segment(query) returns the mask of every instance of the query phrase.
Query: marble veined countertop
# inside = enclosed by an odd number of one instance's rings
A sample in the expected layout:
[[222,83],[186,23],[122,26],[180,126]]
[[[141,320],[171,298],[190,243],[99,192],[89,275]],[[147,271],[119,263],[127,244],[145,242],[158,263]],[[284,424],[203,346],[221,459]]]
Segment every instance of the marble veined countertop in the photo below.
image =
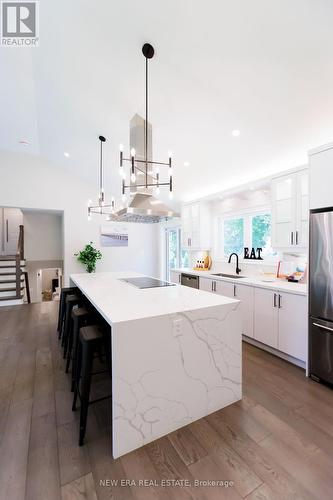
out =
[[125,278],[144,277],[141,273],[129,272],[110,272],[74,274],[70,276],[71,281],[78,287],[105,319],[110,324],[152,317],[202,309],[216,306],[232,304],[238,302],[237,300],[184,286],[171,286],[156,288],[140,289],[120,280]]

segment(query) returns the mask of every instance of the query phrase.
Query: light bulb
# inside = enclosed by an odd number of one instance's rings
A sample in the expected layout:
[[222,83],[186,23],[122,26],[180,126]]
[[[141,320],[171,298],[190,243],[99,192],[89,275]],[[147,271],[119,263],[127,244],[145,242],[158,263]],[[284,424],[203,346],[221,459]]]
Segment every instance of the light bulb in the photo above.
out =
[[172,176],[173,174],[173,170],[171,166],[169,169],[169,175]]
[[131,156],[134,157],[136,153],[135,148],[131,148]]
[[93,202],[89,199],[87,203],[87,206],[90,207],[92,203]]
[[136,180],[136,176],[133,172],[131,175],[131,182],[133,182],[133,184]]
[[126,200],[126,194],[123,194],[122,197],[122,201],[125,202]]
[[173,193],[171,190],[169,193],[169,199],[173,199]]
[[119,169],[119,174],[122,178],[123,176],[123,172],[124,170],[122,166],[120,166]]
[[173,154],[172,151],[168,151],[168,157],[171,158],[172,158]]
[[119,144],[119,151],[123,152],[124,147],[123,144]]
[[159,195],[160,193],[160,189],[158,186],[156,189],[156,195]]

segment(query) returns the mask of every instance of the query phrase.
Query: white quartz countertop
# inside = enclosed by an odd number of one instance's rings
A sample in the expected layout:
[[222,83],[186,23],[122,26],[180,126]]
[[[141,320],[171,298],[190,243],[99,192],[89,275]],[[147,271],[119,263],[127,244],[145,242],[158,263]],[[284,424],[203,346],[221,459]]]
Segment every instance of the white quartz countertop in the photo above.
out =
[[103,272],[90,274],[84,273],[71,275],[70,279],[83,293],[110,324],[182,312],[235,303],[239,301],[227,297],[179,285],[156,288],[140,289],[120,280],[125,278],[140,277],[145,276],[134,272]]
[[236,278],[228,278],[217,276],[211,274],[219,271],[196,271],[192,269],[188,268],[179,268],[171,270],[173,271],[197,276],[216,280],[227,281],[240,284],[258,287],[263,288],[272,289],[278,291],[297,294],[307,296],[307,284],[293,283],[288,282],[285,280],[275,279],[275,281],[270,282],[261,280],[260,278],[248,277]]

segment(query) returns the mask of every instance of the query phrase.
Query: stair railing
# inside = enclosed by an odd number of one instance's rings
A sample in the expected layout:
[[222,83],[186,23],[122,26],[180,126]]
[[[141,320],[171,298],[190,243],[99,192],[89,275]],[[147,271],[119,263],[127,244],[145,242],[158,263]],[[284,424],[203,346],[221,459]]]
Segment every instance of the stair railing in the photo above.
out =
[[21,299],[21,277],[22,273],[21,264],[21,260],[24,259],[24,226],[20,224],[19,229],[19,235],[17,249],[15,257],[16,279],[16,297],[17,299]]

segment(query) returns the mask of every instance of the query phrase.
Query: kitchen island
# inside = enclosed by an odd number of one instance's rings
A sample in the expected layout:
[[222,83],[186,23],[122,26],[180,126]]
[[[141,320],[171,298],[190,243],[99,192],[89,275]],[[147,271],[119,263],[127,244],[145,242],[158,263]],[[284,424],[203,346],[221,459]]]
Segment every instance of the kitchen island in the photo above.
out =
[[133,272],[111,273],[71,274],[71,284],[78,287],[111,327],[112,375],[112,455],[116,458],[241,399],[242,394],[241,375],[241,315],[238,300],[188,288],[180,285],[140,289],[123,280],[143,276]]

